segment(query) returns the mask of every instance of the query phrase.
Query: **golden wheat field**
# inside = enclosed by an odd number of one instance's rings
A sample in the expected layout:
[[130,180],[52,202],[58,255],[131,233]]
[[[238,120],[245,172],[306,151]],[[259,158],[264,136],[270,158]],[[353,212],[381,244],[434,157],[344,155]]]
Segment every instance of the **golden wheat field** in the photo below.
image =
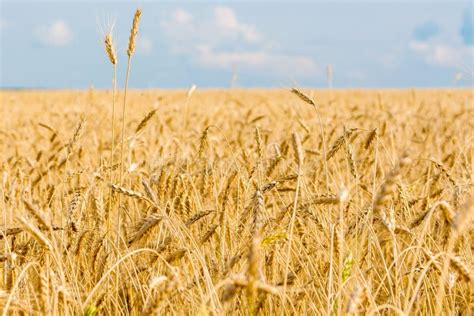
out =
[[115,147],[112,153],[111,112],[112,91],[48,91],[0,92],[0,207],[2,211],[0,239],[0,303],[4,315],[146,315],[150,314],[193,315],[367,315],[473,315],[473,229],[474,111],[472,90],[382,90],[378,91],[262,90],[129,91],[125,116],[123,174],[120,183],[120,112],[115,127]]

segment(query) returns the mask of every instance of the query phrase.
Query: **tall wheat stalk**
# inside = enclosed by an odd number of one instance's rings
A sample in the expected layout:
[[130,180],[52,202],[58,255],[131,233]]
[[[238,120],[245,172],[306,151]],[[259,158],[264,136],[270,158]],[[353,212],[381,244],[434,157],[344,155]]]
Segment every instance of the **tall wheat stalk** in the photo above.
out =
[[[115,50],[113,43],[113,38],[111,33],[107,33],[104,41],[106,52],[110,61],[113,66],[113,77],[112,106],[111,129],[111,142],[110,165],[110,173],[109,177],[110,183],[113,183],[113,175],[115,140],[115,106],[116,88],[117,66],[117,58]],[[107,213],[107,231],[110,231],[110,213],[112,209],[112,200],[113,194],[112,189],[110,189],[109,198],[109,207]]]
[[[121,143],[120,158],[119,181],[119,185],[122,186],[123,174],[123,159],[124,145],[125,117],[125,113],[127,97],[128,86],[130,71],[131,59],[135,50],[136,44],[136,39],[138,32],[138,28],[141,15],[141,9],[137,8],[134,16],[130,35],[129,39],[129,43],[127,53],[128,57],[127,64],[127,69],[126,74],[124,95],[122,111],[122,118]],[[120,234],[120,213],[117,217],[117,228],[116,226],[117,234],[117,248],[119,244]],[[119,194],[119,210],[121,207],[121,198]]]
[[[137,7],[133,20],[132,25],[127,52],[128,57],[127,62],[127,67],[125,83],[123,104],[122,109],[121,136],[120,157],[119,180],[119,186],[122,186],[123,174],[123,161],[125,126],[125,113],[127,97],[128,86],[130,71],[131,59],[135,50],[136,44],[136,39],[138,32],[138,28],[141,15],[141,10]],[[118,211],[116,221],[116,240],[117,260],[119,256],[120,243],[121,229],[121,210],[122,206],[121,201],[121,194],[119,194],[118,201]],[[119,274],[117,273],[115,279],[117,287],[119,284]],[[115,299],[118,300],[118,293],[117,291]]]

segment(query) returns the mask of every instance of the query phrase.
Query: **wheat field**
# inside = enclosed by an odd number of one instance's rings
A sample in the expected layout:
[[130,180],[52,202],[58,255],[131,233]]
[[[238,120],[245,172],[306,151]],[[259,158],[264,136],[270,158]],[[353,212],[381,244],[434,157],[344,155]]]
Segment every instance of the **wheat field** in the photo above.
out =
[[65,91],[0,91],[0,269],[2,273],[0,299],[3,315],[458,315],[474,314],[473,235],[474,107],[472,90],[453,89],[397,90],[312,90],[308,89],[224,90],[128,90],[131,62],[135,52],[141,9],[135,10],[127,52],[127,71],[123,90],[116,87],[118,61],[111,32],[104,35],[105,52],[114,72],[111,90]]
[[[190,315],[304,314],[319,315],[367,314],[374,315],[445,314],[468,315],[473,314],[472,230],[473,198],[472,193],[474,162],[472,90],[390,90],[370,91],[262,90],[130,91],[125,114],[123,181],[118,183],[120,163],[111,165],[111,91],[90,91],[49,91],[1,92],[0,122],[1,200],[2,217],[0,267],[2,274],[0,301],[4,315],[108,315],[112,314],[133,315],[161,314]],[[112,156],[119,162],[118,141]]]

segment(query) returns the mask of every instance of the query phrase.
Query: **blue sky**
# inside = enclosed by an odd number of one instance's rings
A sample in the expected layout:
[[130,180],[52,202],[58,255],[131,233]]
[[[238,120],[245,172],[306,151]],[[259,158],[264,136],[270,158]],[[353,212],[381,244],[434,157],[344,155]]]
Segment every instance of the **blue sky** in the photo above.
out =
[[102,41],[104,32],[112,25],[119,56],[119,79],[122,84],[126,65],[126,50],[130,26],[135,8],[139,6],[143,11],[136,54],[133,59],[130,85],[135,88],[185,88],[195,84],[199,87],[229,87],[233,78],[235,86],[248,87],[327,86],[326,67],[332,65],[334,87],[433,87],[472,86],[474,64],[473,3],[468,1],[277,1],[189,1],[185,2],[173,1],[0,1],[0,86],[32,88],[108,88],[111,83],[111,67],[105,55]]

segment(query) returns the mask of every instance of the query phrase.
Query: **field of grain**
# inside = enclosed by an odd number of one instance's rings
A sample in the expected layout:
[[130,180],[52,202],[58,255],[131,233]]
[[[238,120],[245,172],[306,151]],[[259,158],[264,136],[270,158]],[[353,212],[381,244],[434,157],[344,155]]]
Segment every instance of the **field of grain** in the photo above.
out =
[[473,229],[474,111],[472,90],[449,90],[318,91],[312,90],[129,91],[125,114],[123,180],[119,182],[121,113],[117,112],[113,158],[115,163],[111,164],[111,91],[90,91],[48,91],[0,92],[0,269],[1,273],[0,302],[4,315],[113,315],[173,314],[178,315],[294,315],[299,314],[322,315],[364,314],[377,315],[440,314],[473,315]]

